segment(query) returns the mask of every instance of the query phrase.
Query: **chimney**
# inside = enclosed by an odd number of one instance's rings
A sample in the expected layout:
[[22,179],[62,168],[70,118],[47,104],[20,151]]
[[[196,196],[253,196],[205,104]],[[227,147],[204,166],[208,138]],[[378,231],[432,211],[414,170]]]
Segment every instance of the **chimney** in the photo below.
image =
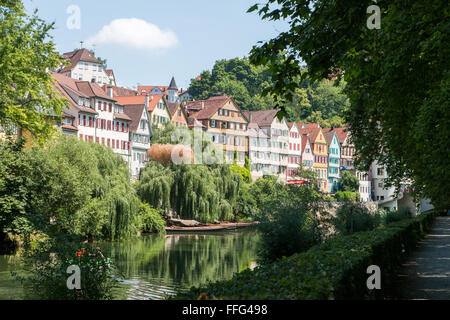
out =
[[201,107],[202,111],[204,108],[204,102],[202,100]]
[[253,113],[249,112],[249,123],[252,123],[252,114]]
[[148,110],[149,104],[149,96],[150,95],[146,94],[145,99],[145,106]]

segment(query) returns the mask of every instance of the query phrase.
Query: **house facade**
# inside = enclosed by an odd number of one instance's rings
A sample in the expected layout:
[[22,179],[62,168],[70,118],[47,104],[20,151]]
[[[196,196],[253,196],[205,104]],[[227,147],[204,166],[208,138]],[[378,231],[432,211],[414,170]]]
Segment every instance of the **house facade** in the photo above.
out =
[[114,97],[118,102],[123,105],[140,105],[142,104],[146,105],[150,116],[151,125],[161,128],[167,123],[171,121],[171,117],[170,112],[168,108],[167,102],[163,95],[150,95],[146,95],[128,96],[118,96]]
[[235,151],[237,154],[237,163],[242,166],[244,165],[246,156],[248,156],[249,147],[248,138],[248,121],[234,100],[225,95],[210,98],[206,100],[191,102],[187,102],[187,107],[189,111],[189,118],[196,120],[204,126],[205,130],[208,134],[211,141],[217,144],[222,145],[224,154],[224,160],[228,163],[233,163]]
[[83,141],[102,144],[110,148],[117,154],[121,155],[124,160],[128,162],[130,157],[129,127],[131,120],[124,112],[123,106],[118,104],[116,100],[107,94],[95,83],[84,81],[78,81],[55,72],[52,76],[57,81],[57,85],[56,89],[62,93],[70,102],[70,107],[65,113],[61,127],[63,132],[76,136]]
[[327,142],[328,148],[328,174],[327,193],[333,193],[339,191],[340,185],[340,144],[337,137],[336,133],[333,131],[324,133]]
[[298,174],[299,164],[303,163],[301,158],[302,154],[302,134],[301,134],[297,124],[293,122],[288,123],[289,129],[289,143],[288,162],[287,179],[294,179]]
[[270,174],[271,170],[271,158],[270,160],[271,145],[269,136],[255,123],[251,122],[248,129],[249,139],[249,159],[251,166],[251,171],[252,179],[255,180],[262,177],[266,174]]
[[80,49],[70,52],[64,53],[62,57],[70,62],[69,66],[61,68],[57,72],[61,74],[79,81],[83,81],[94,82],[100,85],[109,84],[115,85],[115,77],[113,80],[106,70],[104,66],[89,50],[85,49]]
[[259,127],[270,140],[270,150],[265,157],[269,159],[267,170],[267,174],[278,175],[282,181],[287,179],[288,160],[289,152],[289,127],[285,118],[279,120],[276,116],[278,110],[273,109],[269,110],[245,112],[246,117],[251,120],[251,122],[256,123]]
[[124,110],[125,112],[131,120],[129,134],[129,139],[131,143],[131,149],[129,165],[132,179],[135,180],[139,179],[142,171],[145,167],[147,160],[147,152],[151,145],[151,126],[149,113],[144,103],[140,105],[125,105]]
[[187,127],[188,123],[188,119],[183,107],[181,103],[180,102],[177,102],[173,103],[168,103],[167,105],[170,115],[170,119],[172,123],[173,123],[175,127]]
[[317,128],[306,128],[300,129],[302,134],[309,134],[309,136],[314,156],[313,169],[316,172],[319,185],[319,189],[323,192],[326,193],[328,189],[328,145],[322,130],[321,128]]

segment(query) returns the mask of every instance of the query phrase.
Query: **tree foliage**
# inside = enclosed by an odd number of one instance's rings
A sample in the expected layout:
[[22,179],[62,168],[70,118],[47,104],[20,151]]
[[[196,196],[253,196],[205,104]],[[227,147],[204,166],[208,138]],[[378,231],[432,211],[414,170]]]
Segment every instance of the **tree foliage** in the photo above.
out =
[[[197,100],[206,99],[214,95],[226,94],[234,98],[239,106],[244,110],[265,110],[274,108],[276,104],[272,96],[263,96],[263,91],[273,86],[269,71],[266,67],[255,66],[246,58],[234,58],[228,60],[224,59],[216,62],[212,70],[202,72],[199,78],[192,79],[189,90],[190,94]],[[344,124],[342,113],[349,105],[348,99],[342,92],[344,86],[343,82],[336,88],[328,79],[313,85],[308,79],[300,83],[298,87],[293,90],[293,101],[285,102],[284,107],[288,121],[294,121],[319,122],[323,127],[340,126]]]
[[[292,101],[294,91],[299,87],[299,74],[302,80],[309,76],[314,82],[332,75],[342,80],[345,74],[346,87],[344,91],[350,99],[351,106],[346,113],[346,119],[357,151],[356,164],[366,171],[374,159],[388,167],[391,180],[398,188],[406,177],[412,180],[415,193],[430,198],[435,206],[448,208],[450,204],[448,195],[441,190],[449,190],[450,172],[448,168],[448,157],[450,129],[449,86],[450,79],[447,58],[450,54],[448,21],[449,9],[447,1],[426,2],[397,0],[393,1],[379,0],[376,5],[381,9],[381,29],[368,29],[367,22],[369,15],[365,12],[374,1],[366,0],[313,1],[269,0],[264,4],[256,4],[250,8],[249,12],[257,11],[262,19],[271,20],[285,19],[289,24],[289,30],[268,41],[253,47],[250,58],[253,63],[266,66],[274,84],[264,92],[271,93],[280,98],[279,105],[284,108],[283,100]],[[302,73],[305,62],[308,73]]]
[[4,128],[10,128],[14,126],[29,131],[36,137],[38,142],[42,142],[56,132],[52,121],[60,117],[66,105],[66,100],[54,92],[52,79],[48,70],[55,69],[61,65],[61,60],[53,42],[48,40],[50,36],[49,32],[53,29],[53,24],[49,24],[39,18],[35,12],[32,16],[28,16],[21,1],[10,1],[0,0],[0,126]]
[[0,144],[0,171],[6,175],[0,175],[0,186],[2,217],[0,221],[0,232],[23,233],[30,230],[24,226],[30,226],[32,231],[38,230],[51,235],[63,233],[84,236],[92,236],[111,239],[126,238],[136,235],[139,229],[138,208],[139,200],[129,178],[129,170],[123,159],[104,146],[82,142],[73,137],[62,137],[54,141],[49,142],[45,148],[36,148],[32,150],[24,150],[20,143]]
[[354,174],[347,170],[343,170],[341,173],[341,179],[340,188],[342,191],[357,192],[359,191],[359,181],[358,177]]
[[141,200],[149,204],[155,208],[164,210],[166,214],[173,213],[184,219],[194,219],[203,222],[213,222],[216,220],[228,221],[233,220],[235,216],[234,211],[241,181],[240,177],[232,172],[229,165],[188,165],[184,164],[178,165],[173,164],[165,165],[154,162],[151,162],[144,170],[141,181],[137,185],[137,191]]

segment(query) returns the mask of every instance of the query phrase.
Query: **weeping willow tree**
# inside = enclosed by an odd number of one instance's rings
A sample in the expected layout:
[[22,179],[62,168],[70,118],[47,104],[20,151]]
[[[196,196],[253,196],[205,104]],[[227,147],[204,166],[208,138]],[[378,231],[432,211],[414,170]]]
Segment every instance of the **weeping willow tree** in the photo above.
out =
[[138,194],[142,201],[146,202],[156,208],[161,208],[167,212],[175,213],[184,219],[194,219],[203,222],[212,222],[216,220],[234,220],[234,214],[233,209],[237,201],[238,192],[241,181],[239,175],[233,173],[228,165],[214,165],[210,166],[202,165],[176,165],[172,164],[164,165],[157,163],[151,162],[144,171],[142,178],[137,187]]
[[28,159],[33,169],[33,178],[31,176],[29,210],[35,218],[40,217],[42,221],[53,221],[47,228],[54,232],[61,233],[78,234],[84,236],[93,236],[97,238],[118,239],[128,238],[137,234],[139,226],[138,210],[139,200],[130,180],[128,167],[121,157],[113,153],[112,150],[101,145],[85,143],[71,137],[63,137],[51,142],[44,148],[40,148],[28,151]]

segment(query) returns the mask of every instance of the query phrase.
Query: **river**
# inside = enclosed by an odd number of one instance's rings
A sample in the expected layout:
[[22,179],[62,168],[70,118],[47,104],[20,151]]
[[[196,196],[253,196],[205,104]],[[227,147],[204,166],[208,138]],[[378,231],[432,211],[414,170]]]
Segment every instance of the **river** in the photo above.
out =
[[[256,248],[259,236],[256,230],[241,230],[235,231],[182,234],[150,235],[126,242],[101,242],[97,244],[107,256],[111,257],[122,275],[123,281],[114,293],[115,299],[145,300],[149,299],[158,300],[174,294],[177,289],[185,290],[193,286],[197,286],[210,281],[231,279],[234,273],[256,266]],[[11,272],[17,272],[21,270],[20,256],[15,255],[0,256],[0,300],[23,299],[24,293],[20,284],[12,278]]]

